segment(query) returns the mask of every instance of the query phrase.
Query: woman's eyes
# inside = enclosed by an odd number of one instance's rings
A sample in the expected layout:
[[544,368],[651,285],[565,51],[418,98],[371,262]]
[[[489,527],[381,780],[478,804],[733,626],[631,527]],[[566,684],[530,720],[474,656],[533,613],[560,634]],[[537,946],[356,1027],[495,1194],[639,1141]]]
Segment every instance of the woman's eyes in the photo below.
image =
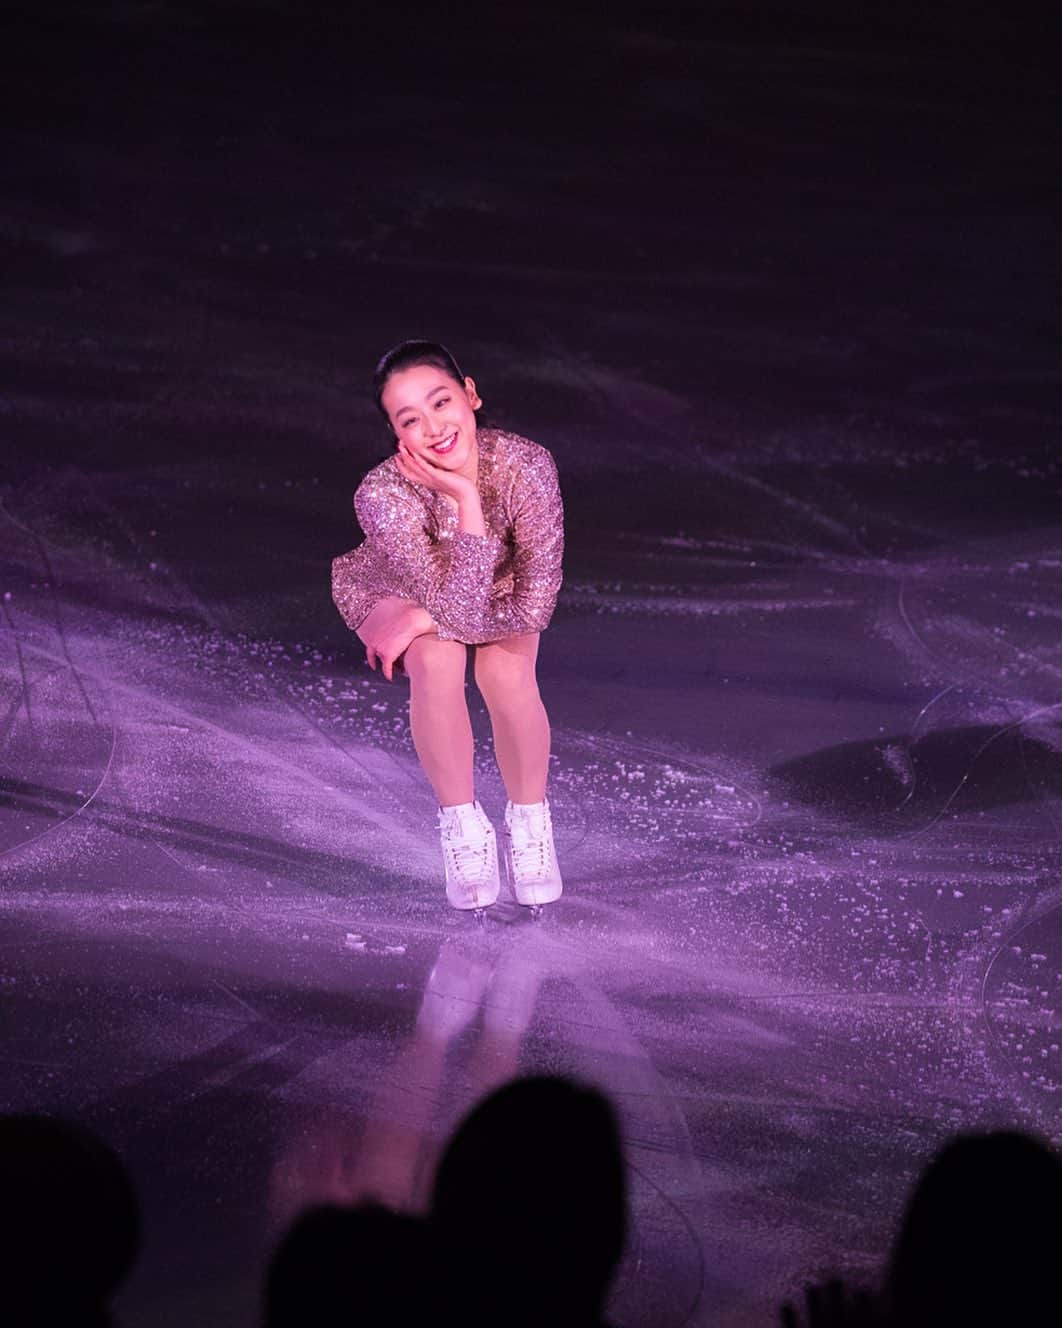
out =
[[[416,422],[416,417],[411,417],[407,419],[399,422],[399,427],[404,429],[409,427]],[[435,410],[449,403],[450,397],[439,398],[434,404]]]

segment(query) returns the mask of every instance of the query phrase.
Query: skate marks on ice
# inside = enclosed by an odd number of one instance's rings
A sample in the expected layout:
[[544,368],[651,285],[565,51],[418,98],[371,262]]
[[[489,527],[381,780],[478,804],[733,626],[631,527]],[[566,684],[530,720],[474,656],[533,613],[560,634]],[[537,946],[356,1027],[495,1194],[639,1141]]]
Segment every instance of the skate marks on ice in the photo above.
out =
[[835,598],[831,589],[801,595],[790,593],[780,596],[777,583],[763,587],[761,594],[755,595],[756,586],[742,586],[740,591],[708,597],[700,589],[691,590],[673,582],[665,584],[598,583],[574,581],[566,584],[562,601],[566,606],[619,615],[675,616],[696,618],[765,613],[778,614],[820,609],[852,609],[858,601],[849,597]]
[[1031,1078],[996,1055],[985,1023],[987,971],[996,947],[1047,901],[1057,874],[1059,764],[1054,749],[1012,722],[1015,706],[954,685],[934,692],[912,720],[911,730],[800,757],[771,771],[744,770],[729,756],[708,758],[612,735],[557,732],[558,825],[582,886],[567,901],[566,918],[578,922],[587,954],[608,936],[615,957],[634,971],[649,957],[659,964],[663,991],[688,976],[717,983],[752,1008],[760,1000],[816,1025],[833,1052],[858,1043],[863,1067],[845,1053],[830,1072],[831,1093],[862,1095],[854,1085],[862,1079],[896,1113],[950,1120],[952,1084],[963,1083],[973,1121],[1007,1120],[1013,1110],[1051,1131],[1059,1064],[1050,1033],[1060,1010],[1048,979],[1062,950],[1058,916],[1044,914],[1039,1009],[1041,1063]]
[[971,1052],[982,1055],[989,1080],[1007,1089],[1048,1133],[1058,1128],[1054,1097],[1062,1086],[1059,1027],[1062,1007],[1056,980],[1062,957],[1062,918],[1056,892],[1062,846],[1062,707],[1057,691],[1062,662],[1058,624],[1062,577],[1062,541],[1056,528],[967,543],[960,550],[890,565],[873,630],[915,670],[915,681],[928,695],[907,729],[812,752],[779,764],[767,773],[773,805],[785,797],[814,814],[801,836],[807,849],[824,862],[855,832],[865,843],[860,855],[876,864],[873,909],[885,916],[905,906],[912,939],[924,933],[926,943],[922,977],[909,973],[916,991],[933,972],[943,998],[951,1001]]
[[[971,1121],[1006,1122],[1014,1115],[1049,1133],[1058,1132],[1057,1094],[1062,1088],[1062,1004],[1057,979],[1062,963],[1062,912],[1058,905],[1058,849],[1044,834],[1051,830],[1037,801],[1017,810],[1009,801],[990,810],[953,807],[924,819],[867,825],[863,810],[856,835],[841,817],[816,816],[817,834],[804,822],[791,835],[789,850],[769,862],[765,844],[757,851],[756,890],[746,911],[750,924],[765,937],[780,969],[794,973],[806,995],[794,991],[795,1003],[819,1001],[824,1011],[845,992],[850,1014],[880,1018],[878,1055],[882,1098],[904,1113],[941,1110],[948,1119],[948,1101],[961,1083]],[[1035,1046],[1036,1064],[1009,1056],[994,1028],[1003,1021],[1010,1042]],[[754,902],[757,892],[763,900],[774,894],[778,916],[791,919],[789,930],[775,928]],[[902,1029],[921,1018],[925,1026],[912,1041]]]
[[1062,533],[1056,529],[994,541],[983,540],[963,554],[950,553],[908,564],[896,564],[896,593],[882,598],[876,625],[878,633],[928,678],[979,690],[998,699],[1011,698],[1029,707],[1056,702],[1062,673],[1062,607]]
[[1029,1096],[1053,1095],[1056,1103],[1062,1093],[1062,967],[1059,956],[1062,933],[1062,890],[1055,889],[1027,910],[1027,915],[1006,931],[994,931],[987,940],[990,950],[980,975],[981,1004],[989,1040],[989,1054]]
[[1058,616],[1053,607],[1062,588],[1062,559],[1052,554],[1039,557],[1045,572],[1032,596],[1021,578],[1037,560],[1026,551],[1024,558],[1009,550],[1003,562],[973,567],[965,560],[922,565],[900,582],[899,592],[886,601],[877,626],[885,640],[918,668],[918,684],[931,693],[906,730],[818,751],[788,761],[770,771],[776,786],[831,820],[838,834],[845,820],[881,837],[921,839],[934,831],[951,832],[986,854],[990,866],[993,837],[1000,848],[1024,844],[1029,868],[1049,867],[1062,840],[1062,821],[1057,803],[1062,787],[1062,705],[1057,699],[1058,633],[1042,631],[1042,618]]
[[763,801],[735,760],[664,747],[630,736],[582,731],[567,727],[554,731],[553,747],[558,759],[552,778],[564,847],[582,881],[642,879],[647,870],[664,869],[673,881],[695,873],[703,855],[719,842],[733,843],[733,837],[757,824],[764,814]]
[[[922,735],[898,734],[848,743],[792,760],[774,768],[772,773],[789,795],[814,806],[818,811],[847,818],[872,833],[884,835],[927,830],[944,818],[974,815],[995,808],[1025,803],[1051,802],[1062,795],[1062,752],[1024,732],[1021,720],[1000,727],[980,724],[957,728],[935,728]],[[1032,713],[1044,717],[1045,707]]]
[[[0,549],[4,583],[0,590],[0,693],[3,764],[0,782],[0,861],[24,845],[44,838],[64,824],[83,815],[98,796],[113,767],[117,734],[107,715],[104,698],[74,662],[63,607],[53,597],[47,605],[49,619],[42,627],[49,647],[47,657],[40,656],[39,643],[23,627],[23,590],[46,594],[55,574],[44,542],[0,506]],[[29,565],[19,567],[16,553],[29,555]]]
[[[671,845],[684,817],[638,825],[649,811],[620,798],[607,763],[602,807],[579,786],[564,803],[587,808],[595,831],[575,852],[584,886],[565,912],[563,934],[580,952],[647,1046],[664,1049],[660,1069],[672,1084],[689,1082],[688,1094],[758,1124],[762,1112],[809,1112],[827,1128],[831,1112],[853,1123],[873,1111],[883,1157],[906,1129],[931,1142],[947,1127],[986,1128],[1017,1119],[1049,1133],[1057,1129],[1059,995],[1056,982],[1062,917],[1051,902],[1057,870],[1034,846],[1042,843],[1043,826],[1014,824],[1011,804],[1003,798],[994,815],[906,822],[902,833],[883,834],[783,802],[776,787],[756,791],[754,776],[721,759],[711,765],[713,778],[744,794],[718,818],[718,833],[693,833],[677,852]],[[616,740],[611,747],[628,774],[640,764],[655,778],[644,748]],[[755,1209],[732,1176],[728,1210],[737,1223],[755,1223]],[[1001,1055],[992,1028],[1006,1017],[1008,1046],[1022,1044],[1020,1063]],[[793,1220],[790,1238],[809,1236],[821,1217],[809,1212],[806,1232]],[[1023,948],[1020,932],[1034,916],[1039,939]],[[781,1039],[780,1049],[764,1061],[757,1049],[765,1039]],[[1021,962],[1022,980],[1000,974]],[[857,1245],[851,1252],[856,1265],[869,1251]]]
[[153,604],[154,586],[140,597],[146,611],[135,617],[98,602],[88,608],[78,593],[82,581],[111,582],[112,601],[136,600],[135,574],[117,569],[85,548],[45,548],[19,525],[8,521],[3,552],[6,573],[0,682],[5,733],[4,814],[0,821],[7,870],[27,865],[30,845],[55,858],[85,857],[84,843],[102,830],[151,841],[172,867],[198,873],[236,867],[349,881],[352,862],[368,861],[391,875],[415,862],[422,844],[401,815],[413,775],[377,741],[378,711],[390,709],[372,699],[379,686],[340,682],[347,729],[325,732],[309,711],[315,684],[325,693],[336,687],[336,677],[318,678],[322,656],[298,658],[303,648],[242,639],[196,625],[193,603]]
[[[79,545],[52,548],[48,567],[36,566],[19,538],[5,554],[16,575],[7,618],[5,675],[14,745],[5,787],[10,814],[3,823],[15,848],[39,833],[49,838],[50,861],[91,863],[98,835],[106,845],[116,835],[152,848],[162,857],[160,892],[176,887],[190,898],[222,888],[226,903],[262,909],[271,890],[309,884],[365,906],[370,916],[394,909],[397,880],[408,875],[407,904],[423,899],[422,880],[436,877],[431,799],[419,776],[409,737],[405,688],[358,676],[356,661],[329,661],[311,647],[242,638],[203,625],[204,610],[180,585],[159,588]],[[704,762],[573,735],[568,744],[576,768],[569,798],[559,770],[561,851],[574,853],[585,836],[585,810],[592,804],[598,826],[619,794],[635,845],[664,826],[692,842],[698,822],[721,826],[756,818],[757,806]],[[87,723],[96,747],[70,741],[70,726],[86,686],[95,697]],[[78,769],[67,791],[53,756],[60,748]],[[77,795],[95,760],[94,803],[87,813]],[[117,877],[143,882],[161,869],[140,866]],[[499,800],[505,796],[489,759],[481,762]],[[43,848],[8,864],[31,871]],[[357,916],[348,931],[337,931],[337,943],[359,934]],[[86,581],[96,587],[88,606],[77,593]],[[127,608],[139,600],[146,610],[134,617]],[[55,737],[50,747],[38,741],[45,729]],[[61,639],[53,622],[57,614],[65,624]]]
[[[409,835],[376,798],[361,797],[314,753],[300,754],[298,737],[283,733],[271,708],[244,707],[238,719],[228,713],[209,720],[202,700],[193,708],[151,688],[119,681],[105,662],[80,667],[82,679],[100,693],[100,708],[119,732],[117,760],[108,760],[90,798],[81,801],[81,789],[65,792],[38,734],[55,734],[66,759],[80,751],[78,782],[85,783],[83,767],[92,750],[85,741],[75,746],[68,740],[72,727],[54,687],[47,691],[41,682],[63,662],[45,647],[32,645],[32,622],[21,632],[24,651],[43,667],[33,686],[36,702],[34,727],[28,738],[46,769],[40,780],[4,779],[5,802],[12,818],[22,818],[7,829],[9,854],[51,834],[49,849],[54,860],[61,834],[77,818],[91,818],[93,828],[152,843],[171,863],[187,872],[226,872],[231,885],[233,869],[276,873],[325,885],[350,876],[352,863],[368,861],[385,873],[399,869],[394,845]],[[68,856],[78,847],[69,835],[62,842]],[[88,640],[80,654],[83,659],[98,643]],[[52,822],[35,831],[34,818]],[[20,753],[21,770],[31,763]],[[367,755],[370,766],[376,754],[371,747]],[[274,822],[274,834],[261,833]]]

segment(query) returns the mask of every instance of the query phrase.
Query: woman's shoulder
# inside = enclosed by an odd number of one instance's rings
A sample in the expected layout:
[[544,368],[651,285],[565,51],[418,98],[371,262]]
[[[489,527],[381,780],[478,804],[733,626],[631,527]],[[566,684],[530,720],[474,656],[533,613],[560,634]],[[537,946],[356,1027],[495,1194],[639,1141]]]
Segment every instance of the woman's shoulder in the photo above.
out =
[[355,504],[361,499],[388,495],[409,487],[398,470],[393,456],[388,456],[366,472],[355,490]]
[[486,440],[493,448],[496,458],[525,466],[531,464],[539,467],[552,468],[554,464],[551,452],[541,444],[507,429],[497,428],[487,428],[479,431],[481,441]]
[[401,478],[395,464],[394,455],[386,457],[367,471],[360,482],[358,488],[371,487],[381,484],[391,484]]

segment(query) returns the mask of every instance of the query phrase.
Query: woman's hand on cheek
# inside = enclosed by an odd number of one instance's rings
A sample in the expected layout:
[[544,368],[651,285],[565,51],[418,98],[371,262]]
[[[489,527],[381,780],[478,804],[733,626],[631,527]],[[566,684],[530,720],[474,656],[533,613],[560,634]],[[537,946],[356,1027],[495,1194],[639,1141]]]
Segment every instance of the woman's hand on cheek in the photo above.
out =
[[476,491],[471,480],[434,464],[400,441],[395,455],[396,465],[405,479],[458,499]]
[[403,442],[398,442],[396,456],[396,463],[400,471],[405,477],[428,487],[436,488],[440,479],[444,479],[448,474],[439,467],[434,466],[422,456],[414,451]]
[[399,442],[396,449],[395,458],[396,466],[404,478],[418,482],[422,482],[419,476],[415,471],[411,461],[411,454],[403,443]]

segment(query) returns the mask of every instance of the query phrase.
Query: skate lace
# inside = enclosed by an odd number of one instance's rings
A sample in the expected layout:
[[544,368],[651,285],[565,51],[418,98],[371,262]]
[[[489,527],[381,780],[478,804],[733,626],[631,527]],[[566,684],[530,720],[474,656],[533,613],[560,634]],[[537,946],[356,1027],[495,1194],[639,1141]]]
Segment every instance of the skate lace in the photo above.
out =
[[489,875],[490,855],[488,841],[478,842],[466,840],[449,840],[445,846],[460,880],[467,882],[484,879]]
[[514,867],[521,876],[545,876],[549,869],[547,839],[544,826],[540,833],[536,833],[534,828],[521,818],[514,818],[510,829],[512,854]]

